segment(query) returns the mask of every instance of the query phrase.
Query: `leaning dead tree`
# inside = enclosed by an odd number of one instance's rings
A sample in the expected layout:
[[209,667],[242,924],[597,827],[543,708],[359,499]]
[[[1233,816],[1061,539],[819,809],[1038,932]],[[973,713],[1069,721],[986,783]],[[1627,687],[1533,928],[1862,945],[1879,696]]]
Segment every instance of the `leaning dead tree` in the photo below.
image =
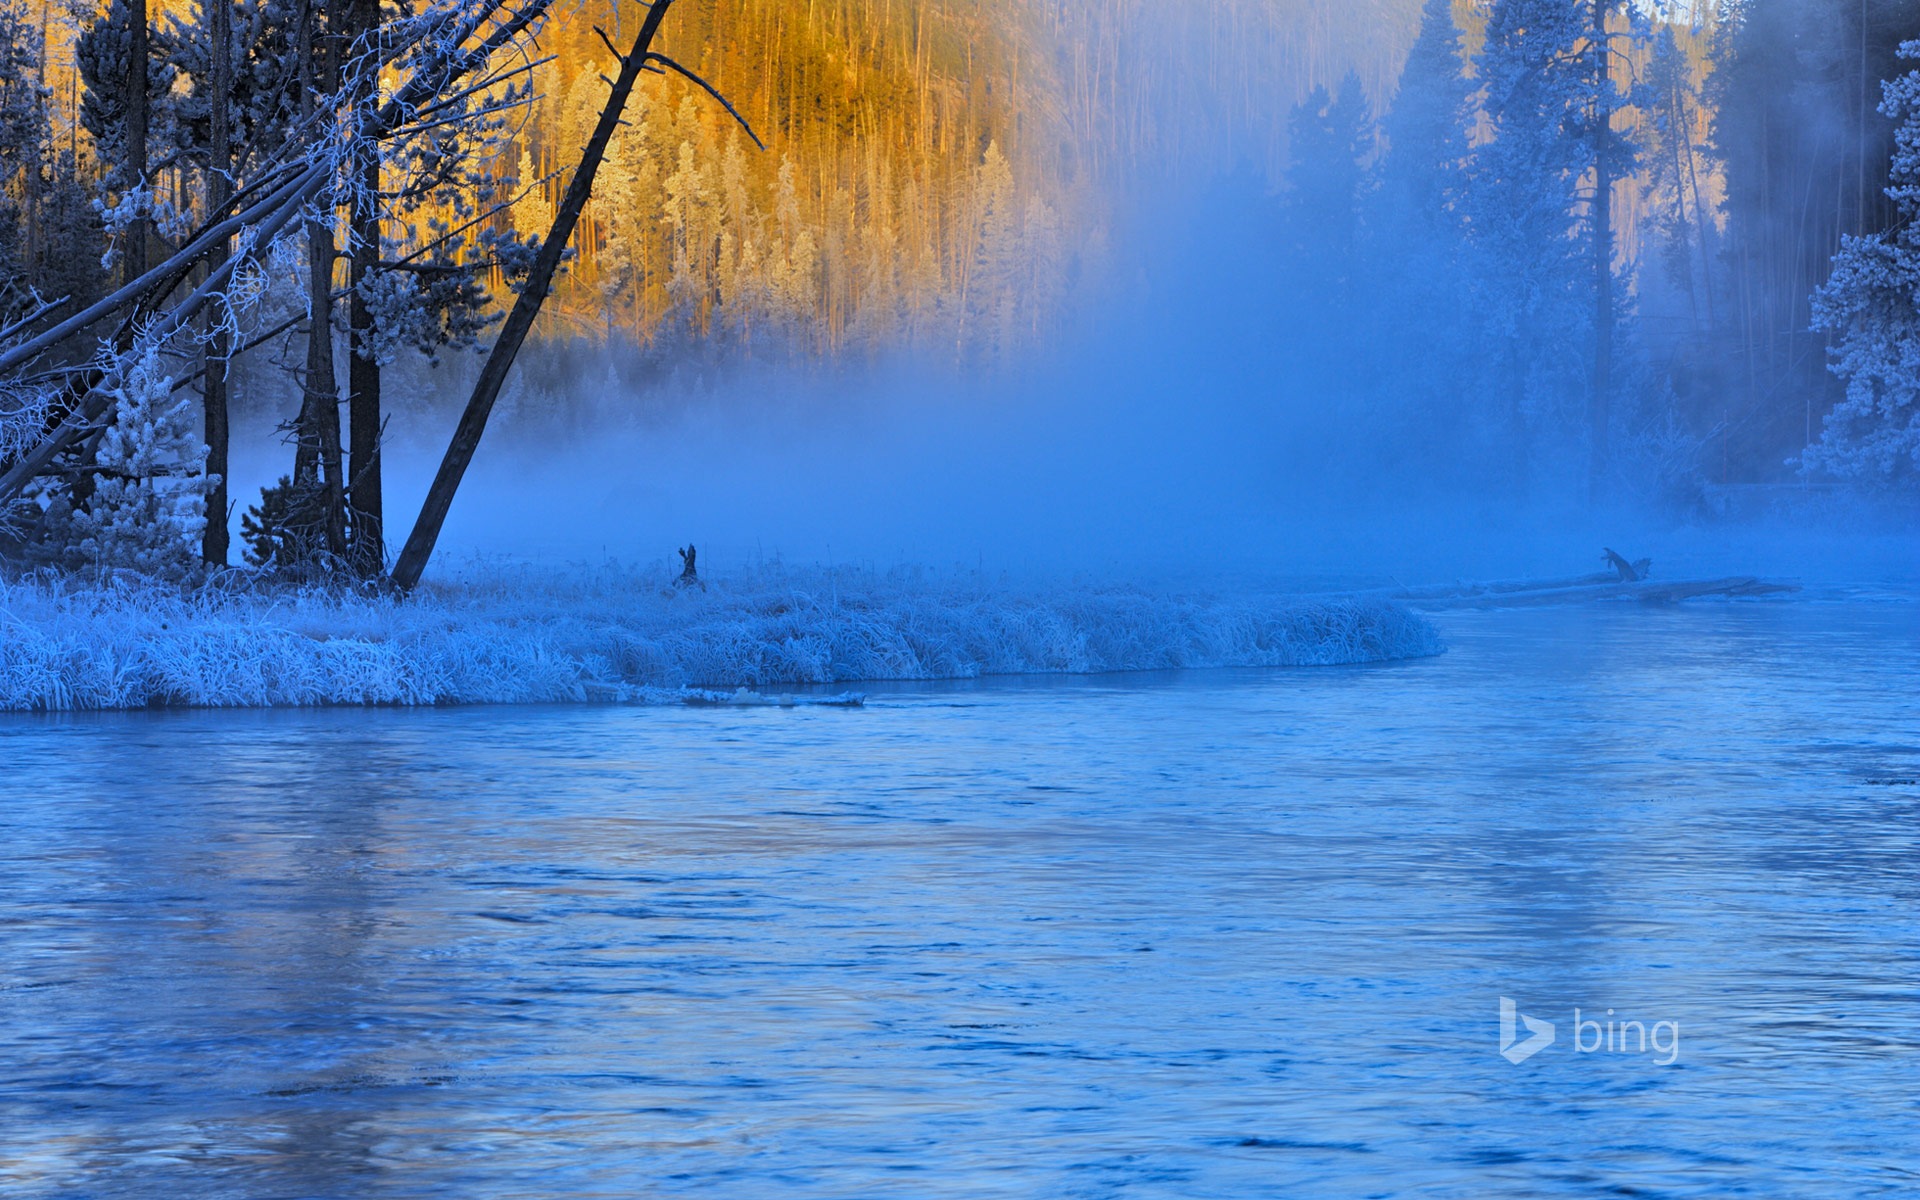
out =
[[595,30],[619,62],[619,71],[549,231],[472,392],[413,529],[393,569],[392,580],[407,591],[418,584],[440,534],[455,495],[483,435],[492,410],[517,355],[551,289],[552,281],[592,190],[594,180],[641,73],[674,71],[697,84],[723,105],[762,149],[760,139],[717,90],[670,58],[652,50],[653,42],[674,0],[653,0],[630,49],[622,54],[602,30]]

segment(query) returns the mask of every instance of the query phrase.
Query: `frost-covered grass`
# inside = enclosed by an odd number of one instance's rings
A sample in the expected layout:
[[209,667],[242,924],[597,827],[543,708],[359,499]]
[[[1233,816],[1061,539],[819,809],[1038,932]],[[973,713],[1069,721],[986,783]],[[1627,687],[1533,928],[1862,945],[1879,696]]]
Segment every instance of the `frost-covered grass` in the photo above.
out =
[[220,706],[501,703],[666,698],[660,689],[723,688],[1198,667],[1332,665],[1432,655],[1442,646],[1424,619],[1380,599],[1185,595],[1093,586],[1022,587],[981,578],[780,567],[709,581],[705,591],[662,587],[668,572],[607,569],[561,574],[494,569],[402,599],[319,589],[211,586],[188,591],[127,577],[89,582],[42,574],[0,581],[0,710],[108,709],[163,705]]

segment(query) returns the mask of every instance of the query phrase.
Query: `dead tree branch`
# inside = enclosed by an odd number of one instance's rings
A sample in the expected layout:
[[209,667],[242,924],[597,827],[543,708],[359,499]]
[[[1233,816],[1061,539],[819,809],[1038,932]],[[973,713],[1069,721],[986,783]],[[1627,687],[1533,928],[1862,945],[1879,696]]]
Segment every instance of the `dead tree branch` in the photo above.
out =
[[646,57],[649,62],[657,63],[678,73],[703,89],[723,107],[739,124],[758,148],[764,151],[766,147],[750,125],[726,97],[701,77],[664,54],[649,52]]

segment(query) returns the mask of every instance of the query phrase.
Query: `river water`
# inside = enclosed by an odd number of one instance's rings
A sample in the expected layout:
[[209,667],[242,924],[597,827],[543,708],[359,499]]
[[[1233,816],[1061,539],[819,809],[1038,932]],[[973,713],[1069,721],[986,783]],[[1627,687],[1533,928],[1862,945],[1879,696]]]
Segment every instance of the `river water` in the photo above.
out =
[[[0,719],[0,1192],[17,1196],[386,1197],[1807,1196],[1915,1195],[1920,1179],[1920,605],[1904,597],[1631,605],[1441,615],[1444,657],[1376,667],[1013,681],[875,691],[865,710],[566,708],[200,713]],[[1502,1055],[1500,999],[1555,1031],[1545,1048],[1523,1022]]]

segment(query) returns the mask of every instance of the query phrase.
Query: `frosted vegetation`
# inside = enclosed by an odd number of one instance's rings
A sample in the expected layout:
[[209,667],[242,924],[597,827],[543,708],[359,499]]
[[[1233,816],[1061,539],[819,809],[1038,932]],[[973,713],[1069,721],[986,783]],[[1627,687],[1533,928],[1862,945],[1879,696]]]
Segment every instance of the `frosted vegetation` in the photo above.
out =
[[1437,654],[1443,646],[1421,617],[1382,600],[1307,596],[1219,597],[1091,587],[1017,588],[975,577],[768,568],[691,590],[660,586],[667,572],[607,568],[570,579],[495,569],[403,600],[342,590],[255,589],[237,572],[198,589],[183,589],[122,573],[88,586],[48,572],[0,582],[0,709],[79,710],[169,705],[212,706],[509,703],[588,701],[654,702],[681,698],[687,688],[764,688],[859,681],[946,679],[1022,673],[1088,673],[1152,669],[1355,664]]

